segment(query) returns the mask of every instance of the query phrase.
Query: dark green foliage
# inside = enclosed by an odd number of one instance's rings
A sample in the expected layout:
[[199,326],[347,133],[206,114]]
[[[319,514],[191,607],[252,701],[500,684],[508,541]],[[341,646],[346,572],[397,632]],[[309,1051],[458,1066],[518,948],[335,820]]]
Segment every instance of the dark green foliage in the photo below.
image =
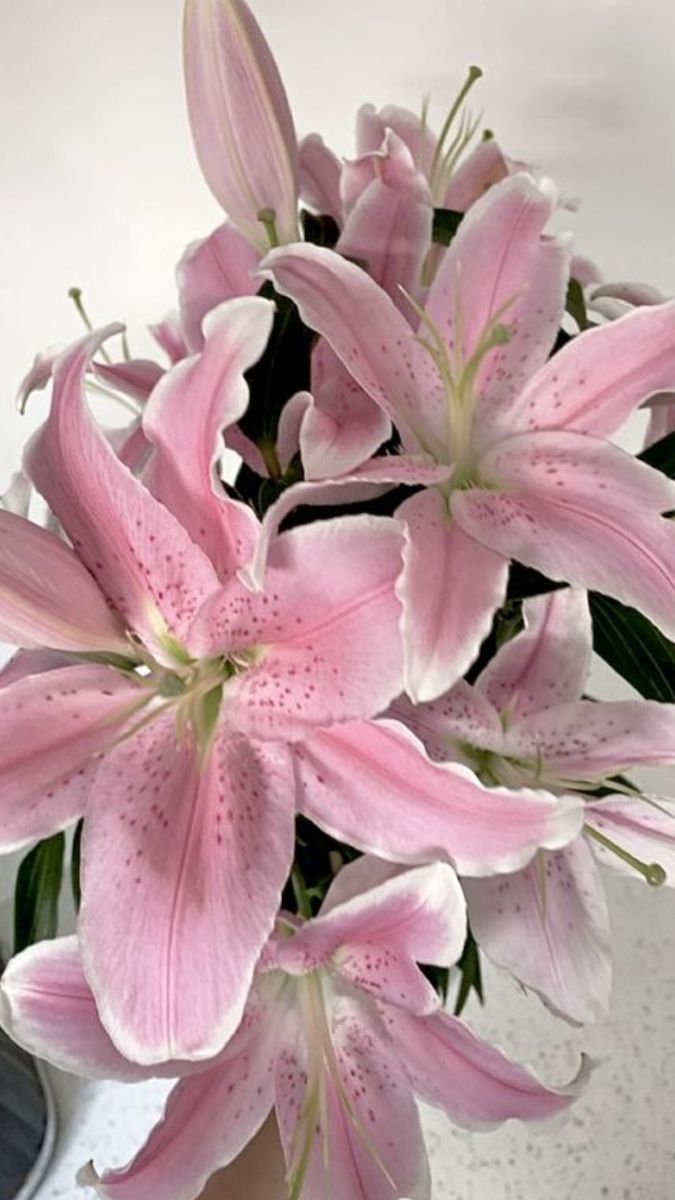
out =
[[438,208],[434,208],[432,231],[432,242],[446,247],[450,245],[462,221],[464,214],[453,210]]
[[456,968],[461,972],[461,978],[454,1009],[455,1015],[460,1016],[470,996],[471,992],[475,992],[480,1003],[484,1004],[484,996],[479,948],[471,932],[469,930],[463,952]]
[[603,595],[590,593],[590,603],[593,620],[593,638],[595,651],[645,698],[671,703],[675,702],[675,645],[664,637],[649,620],[635,610]]
[[641,460],[671,478],[675,480],[675,431],[645,449],[639,456]]
[[63,874],[65,839],[63,833],[59,833],[37,844],[24,858],[18,870],[15,892],[14,927],[14,952],[17,953],[36,942],[56,935],[58,923],[58,904]]

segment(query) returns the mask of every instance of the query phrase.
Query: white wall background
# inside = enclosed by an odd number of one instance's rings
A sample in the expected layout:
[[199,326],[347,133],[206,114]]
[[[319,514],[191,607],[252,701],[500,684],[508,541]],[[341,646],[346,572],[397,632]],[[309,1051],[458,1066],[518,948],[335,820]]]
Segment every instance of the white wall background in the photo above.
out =
[[[436,114],[441,116],[471,62],[486,70],[473,99],[509,153],[542,164],[568,194],[583,197],[581,212],[568,218],[580,251],[594,257],[610,278],[641,278],[675,294],[675,5],[666,0],[392,0],[251,0],[284,73],[300,133],[318,128],[338,151],[350,153],[355,111],[362,101],[405,103],[417,109],[422,94],[431,90]],[[196,169],[184,113],[180,64],[180,0],[2,0],[0,7],[0,152],[2,161],[0,263],[0,491],[18,464],[21,443],[45,410],[39,396],[24,419],[13,413],[13,394],[36,349],[77,336],[81,328],[65,294],[72,284],[81,286],[96,322],[125,318],[135,346],[143,346],[143,326],[173,304],[172,268],[186,242],[211,230],[220,216]],[[574,1037],[504,981],[492,981],[498,1002],[483,1023],[514,1050],[567,1063],[574,1045],[589,1045],[608,1060],[567,1130],[542,1139],[511,1129],[492,1138],[451,1137],[435,1123],[436,1194],[462,1200],[602,1200],[668,1200],[672,1195],[674,1137],[675,989],[672,930],[675,901],[672,894],[653,895],[633,884],[613,887],[620,972],[613,1021],[604,1029]],[[67,1089],[67,1129],[60,1162],[42,1196],[71,1196],[72,1163],[91,1151],[93,1137],[103,1158],[109,1153],[111,1100]],[[128,1102],[119,1100],[122,1125]]]

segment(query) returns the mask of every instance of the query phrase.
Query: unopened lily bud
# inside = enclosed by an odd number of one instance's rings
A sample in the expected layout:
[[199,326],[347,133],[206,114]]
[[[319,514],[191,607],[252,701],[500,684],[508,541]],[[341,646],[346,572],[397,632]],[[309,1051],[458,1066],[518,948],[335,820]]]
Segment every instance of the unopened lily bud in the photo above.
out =
[[292,115],[279,73],[269,48],[253,16],[243,0],[186,0],[184,32],[184,64],[188,111],[196,149],[205,180],[231,220],[254,246],[264,253],[271,245],[298,241],[298,149]]

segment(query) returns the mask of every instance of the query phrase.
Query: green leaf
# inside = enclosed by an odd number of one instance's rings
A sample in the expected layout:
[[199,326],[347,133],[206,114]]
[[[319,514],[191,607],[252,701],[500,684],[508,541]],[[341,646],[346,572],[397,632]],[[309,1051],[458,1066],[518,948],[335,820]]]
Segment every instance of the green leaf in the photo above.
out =
[[14,950],[16,954],[36,942],[56,936],[58,921],[58,904],[63,874],[65,838],[62,832],[39,843],[25,856],[18,870],[15,892]]
[[512,601],[525,599],[557,590],[566,585],[559,582],[552,581],[537,571],[514,561],[511,565],[507,594],[507,600]]
[[275,301],[276,311],[272,332],[263,357],[245,374],[250,390],[249,404],[240,424],[243,432],[261,448],[271,474],[277,473],[273,459],[279,417],[285,404],[296,392],[310,389],[310,352],[316,335],[304,325],[294,303],[276,293],[271,283],[265,283],[258,293],[262,296]]
[[432,234],[432,242],[446,247],[450,245],[464,217],[464,213],[442,208],[435,208],[433,217]]
[[650,621],[635,610],[603,595],[590,593],[590,604],[593,621],[594,650],[645,698],[666,702],[675,702],[675,645],[663,636]]
[[669,434],[644,450],[639,456],[642,461],[665,474],[671,479],[675,479],[675,431]]
[[70,878],[72,895],[76,910],[78,912],[81,904],[81,844],[84,820],[80,819],[76,825],[72,846],[70,868]]
[[468,1000],[472,990],[475,992],[480,1003],[484,1004],[484,996],[479,948],[471,932],[469,930],[462,955],[458,962],[457,966],[461,973],[461,979],[454,1010],[455,1016],[460,1016]]
[[592,326],[592,322],[589,321],[587,311],[585,298],[582,285],[575,278],[570,278],[566,298],[566,310],[572,317],[576,323],[581,332]]

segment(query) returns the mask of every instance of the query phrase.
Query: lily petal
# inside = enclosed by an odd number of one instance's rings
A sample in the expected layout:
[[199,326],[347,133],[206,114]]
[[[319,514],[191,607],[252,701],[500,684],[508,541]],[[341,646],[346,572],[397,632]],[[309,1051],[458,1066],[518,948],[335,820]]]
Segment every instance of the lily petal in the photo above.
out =
[[489,879],[464,881],[472,930],[487,956],[537,993],[552,1010],[580,1023],[602,1019],[608,1012],[611,986],[611,944],[607,904],[597,864],[587,840],[582,837],[553,854],[543,854],[518,873]]
[[60,830],[81,816],[86,808],[93,775],[98,771],[100,755],[112,745],[132,715],[146,699],[141,689],[107,667],[73,666],[20,678],[0,690],[0,726],[4,732],[0,752],[0,851],[7,852]]
[[247,240],[231,225],[224,223],[206,238],[197,240],[188,246],[176,269],[181,318],[188,352],[194,354],[204,346],[203,322],[205,315],[225,301],[233,298],[254,295],[257,289],[253,276],[260,257]]
[[568,701],[575,701],[582,695],[591,665],[592,649],[592,626],[586,593],[580,589],[566,588],[526,600],[523,606],[525,629],[503,645],[478,678],[475,686],[490,702],[499,713],[508,708],[510,721],[518,720]]
[[321,136],[315,132],[302,138],[299,145],[300,192],[302,200],[321,214],[330,215],[339,226],[342,221],[342,204],[340,196],[340,179],[342,167],[340,160],[325,144]]
[[312,393],[314,402],[307,411],[300,431],[300,447],[306,480],[326,479],[346,473],[366,462],[391,435],[391,422],[382,410],[359,386],[325,342],[321,341],[315,350],[312,360]]
[[264,593],[253,593],[240,584],[232,584],[204,605],[191,636],[203,655],[244,652],[252,654],[251,665],[224,685],[224,709],[231,724],[246,736],[294,739],[306,736],[310,728],[381,711],[402,688],[402,658],[399,627],[400,607],[393,590],[401,562],[401,537],[394,521],[365,516],[341,518],[294,529],[278,537],[271,548]]
[[510,169],[503,152],[494,138],[481,140],[453,172],[443,202],[443,207],[458,212],[465,213],[490,188],[509,175]]
[[528,1069],[512,1062],[497,1050],[477,1037],[462,1021],[442,1013],[419,1019],[398,1010],[388,1009],[384,1015],[389,1033],[394,1040],[416,1092],[427,1102],[445,1110],[452,1121],[468,1129],[482,1130],[494,1128],[511,1118],[530,1121],[542,1121],[567,1109],[579,1093],[582,1077],[566,1087],[550,1088],[541,1083]]
[[63,355],[55,371],[51,414],[28,448],[28,473],[65,529],[78,554],[116,608],[134,629],[152,644],[163,637],[167,628],[180,638],[204,597],[218,585],[212,566],[174,518],[121,463],[87,411],[84,395],[84,379],[90,359],[104,340],[122,327],[111,326],[78,342]]
[[507,588],[508,566],[504,559],[466,535],[449,513],[446,500],[437,488],[427,488],[402,503],[395,514],[404,524],[406,536],[403,571],[397,589],[404,611],[403,629],[406,660],[406,690],[415,702],[432,700],[447,690],[469,667],[476,658],[483,640],[490,631],[495,612],[503,602]]
[[[642,861],[649,863],[655,862],[666,871],[666,883],[670,886],[675,886],[675,802],[665,798],[638,797],[634,798],[616,795],[589,802],[586,807],[586,824],[604,834],[621,847]],[[616,855],[603,848],[598,842],[592,841],[592,848],[601,864],[635,878],[635,871]]]
[[295,302],[305,323],[323,336],[360,386],[382,409],[399,430],[407,450],[414,452],[445,446],[445,407],[443,393],[437,371],[427,353],[415,339],[414,331],[386,293],[359,267],[330,250],[312,244],[275,249],[263,261],[260,272],[274,282],[276,288]]
[[220,1051],[239,1024],[259,953],[272,929],[292,857],[294,816],[293,784],[287,752],[282,746],[256,745],[222,731],[202,764],[187,739],[177,744],[172,716],[160,717],[108,757],[99,776],[98,803],[90,809],[83,836],[83,900],[79,919],[84,970],[95,994],[101,1018],[117,1048],[142,1065],[173,1059],[204,1060]]
[[580,434],[563,431],[515,435],[484,455],[479,464],[480,476],[490,487],[472,488],[452,494],[452,512],[463,529],[487,547],[543,572],[548,578],[598,590],[640,610],[670,637],[675,639],[675,525],[658,515],[675,506],[675,483],[608,443]]
[[498,711],[480,691],[463,680],[459,680],[447,694],[432,702],[414,705],[406,696],[399,697],[390,707],[388,714],[408,727],[421,741],[432,760],[441,762],[449,760],[460,762],[466,761],[465,747],[471,746],[503,753],[504,733]]
[[0,508],[0,639],[29,648],[47,647],[60,650],[93,652],[106,651],[127,654],[130,648],[119,618],[111,610],[99,588],[73,551],[56,536],[25,518]]
[[210,1069],[180,1081],[170,1094],[162,1120],[151,1133],[144,1147],[127,1167],[98,1175],[91,1166],[79,1174],[78,1182],[96,1187],[98,1195],[113,1200],[194,1200],[215,1170],[234,1161],[266,1121],[273,1101],[273,1077],[270,1067],[274,1053],[268,1037],[259,1027],[259,1011],[252,1007],[225,1054]]
[[511,406],[509,415],[511,427],[525,430],[566,429],[602,437],[610,437],[622,426],[632,411],[653,393],[675,388],[675,301],[656,306],[638,309],[616,320],[588,331],[573,339],[536,374]]
[[569,842],[581,828],[583,807],[570,797],[556,798],[547,793],[524,790],[486,789],[468,769],[455,763],[433,763],[413,734],[397,722],[381,720],[346,723],[319,732],[294,750],[299,781],[301,810],[327,832],[369,853],[403,863],[420,863],[442,859],[450,860],[461,874],[480,875],[516,869],[528,861],[540,845],[556,848]]
[[257,296],[229,300],[208,314],[204,322],[205,344],[200,355],[183,361],[167,372],[153,393],[144,412],[143,427],[155,450],[143,478],[152,492],[179,519],[197,545],[209,556],[221,579],[227,579],[254,554],[259,523],[250,507],[227,496],[216,467],[223,449],[222,431],[240,419],[248,403],[248,388],[243,375],[261,356],[271,332],[274,304]]

